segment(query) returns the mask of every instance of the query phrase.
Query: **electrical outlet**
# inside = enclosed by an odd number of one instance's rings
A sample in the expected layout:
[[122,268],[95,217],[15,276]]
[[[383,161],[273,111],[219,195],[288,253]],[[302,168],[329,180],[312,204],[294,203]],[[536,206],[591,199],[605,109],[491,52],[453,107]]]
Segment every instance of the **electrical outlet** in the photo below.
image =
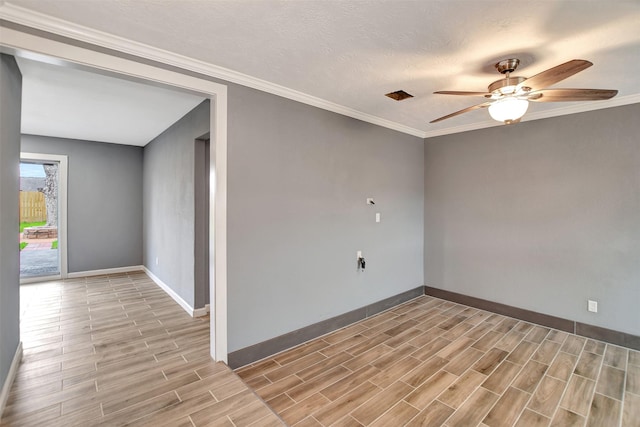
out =
[[157,256],[155,259],[155,265],[158,265],[159,263],[159,259]]
[[598,311],[598,302],[593,300],[588,300],[588,311],[591,312],[597,313]]

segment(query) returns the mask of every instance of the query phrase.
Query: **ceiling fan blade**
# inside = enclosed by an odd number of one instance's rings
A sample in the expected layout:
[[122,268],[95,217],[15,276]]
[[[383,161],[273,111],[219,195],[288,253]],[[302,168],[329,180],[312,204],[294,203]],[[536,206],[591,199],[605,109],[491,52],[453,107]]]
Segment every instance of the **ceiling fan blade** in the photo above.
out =
[[436,91],[438,92],[434,92],[434,94],[456,95],[467,96],[483,96],[490,97],[491,93],[486,92],[482,92],[460,91]]
[[534,90],[544,89],[569,77],[593,65],[590,61],[575,59],[549,69],[531,77],[519,84],[519,87],[528,87]]
[[616,90],[594,89],[544,89],[530,93],[528,99],[535,102],[563,102],[578,101],[605,100],[613,97],[619,92]]
[[455,116],[468,112],[478,109],[485,108],[492,104],[492,102],[486,102],[484,103],[475,105],[453,113],[447,115],[436,119],[430,122],[431,123],[435,123]]

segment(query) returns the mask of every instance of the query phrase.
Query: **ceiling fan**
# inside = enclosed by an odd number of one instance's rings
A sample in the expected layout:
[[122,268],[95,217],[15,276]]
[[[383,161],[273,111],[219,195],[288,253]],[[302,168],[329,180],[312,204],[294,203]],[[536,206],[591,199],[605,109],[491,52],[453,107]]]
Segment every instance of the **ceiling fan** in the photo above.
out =
[[501,61],[495,64],[497,71],[506,77],[489,84],[487,92],[443,91],[433,92],[437,94],[472,96],[482,96],[490,100],[455,112],[436,119],[429,123],[435,123],[464,113],[483,108],[488,108],[490,114],[493,119],[508,124],[518,123],[527,110],[529,102],[555,102],[605,100],[613,97],[617,94],[618,90],[594,89],[547,89],[547,87],[559,82],[593,65],[590,61],[575,59],[549,69],[529,78],[519,77],[511,77],[511,73],[517,68],[520,63],[519,59],[514,58]]

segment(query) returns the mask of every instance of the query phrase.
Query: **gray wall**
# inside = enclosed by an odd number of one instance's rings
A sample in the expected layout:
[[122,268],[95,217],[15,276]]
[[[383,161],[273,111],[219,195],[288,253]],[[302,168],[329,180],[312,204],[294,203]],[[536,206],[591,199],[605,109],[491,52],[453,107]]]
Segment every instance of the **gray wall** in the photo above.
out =
[[200,308],[209,303],[209,229],[209,200],[210,144],[208,140],[203,139],[195,140],[194,165],[194,183],[195,221],[194,228],[195,232],[194,267],[195,295],[194,294],[195,307]]
[[[425,148],[425,282],[430,286],[629,333],[640,335],[640,140],[640,104],[626,106],[428,139]],[[587,311],[587,298],[599,301],[599,312],[595,314]]]
[[[228,351],[234,351],[423,285],[423,140],[252,89],[229,85],[228,167]],[[366,272],[357,272],[356,265],[356,250],[362,250],[367,261]],[[376,206],[366,206],[366,197],[375,197]],[[382,223],[375,224],[375,212],[382,212]]]
[[195,305],[195,288],[194,284],[195,218],[194,183],[195,169],[195,140],[209,132],[209,100],[198,106],[144,147],[143,166],[143,183],[144,265],[193,308],[200,308]]
[[22,77],[13,57],[0,53],[0,389],[2,389],[20,340],[19,325],[19,252],[17,236],[19,225],[18,211],[20,138]]
[[63,155],[68,155],[68,264],[69,272],[79,272],[103,269],[141,265],[142,261],[142,147],[28,135],[22,135],[22,151],[28,152]]

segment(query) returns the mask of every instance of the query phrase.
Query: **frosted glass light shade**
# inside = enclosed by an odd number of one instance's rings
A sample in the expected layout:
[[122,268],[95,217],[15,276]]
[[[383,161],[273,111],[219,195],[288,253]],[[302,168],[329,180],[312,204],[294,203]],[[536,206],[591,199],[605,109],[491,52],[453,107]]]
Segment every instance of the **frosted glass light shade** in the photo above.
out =
[[520,99],[512,97],[507,97],[496,101],[488,107],[489,113],[494,120],[502,122],[510,122],[521,118],[526,112],[528,108],[528,101],[524,99]]

